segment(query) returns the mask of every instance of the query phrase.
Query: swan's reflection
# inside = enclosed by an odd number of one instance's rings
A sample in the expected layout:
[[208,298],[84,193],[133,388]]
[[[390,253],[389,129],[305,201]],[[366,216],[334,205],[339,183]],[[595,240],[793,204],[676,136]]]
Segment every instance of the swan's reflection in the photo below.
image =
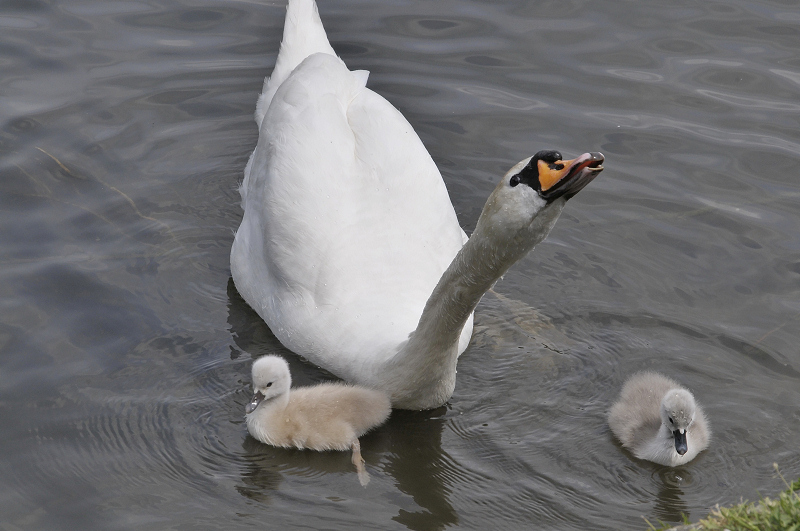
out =
[[389,423],[381,432],[385,435],[384,446],[386,459],[385,472],[395,478],[398,489],[411,497],[424,511],[413,512],[401,509],[393,519],[413,530],[439,530],[458,523],[457,515],[449,500],[450,488],[446,481],[449,460],[441,447],[442,434],[445,424],[446,407],[440,407],[435,410],[423,411],[394,410]]
[[[361,438],[362,452],[369,468],[381,463],[384,472],[395,479],[397,489],[411,498],[414,503],[407,508],[401,508],[393,519],[413,530],[440,530],[457,523],[457,515],[449,500],[450,487],[446,480],[449,465],[441,446],[442,433],[446,422],[446,407],[419,412],[394,410],[387,424]],[[348,452],[314,452],[274,448],[260,443],[248,435],[243,444],[243,454],[248,463],[247,469],[242,475],[242,485],[236,487],[239,493],[251,499],[266,503],[279,488],[284,473],[312,477],[333,473],[341,474],[348,480],[356,481]],[[289,363],[294,385],[301,386],[337,379],[332,374],[307,362],[283,347],[264,322],[242,299],[230,278],[228,283],[229,313],[228,321],[235,344],[254,358],[267,354],[279,354]],[[231,357],[237,357],[239,353],[233,352]]]

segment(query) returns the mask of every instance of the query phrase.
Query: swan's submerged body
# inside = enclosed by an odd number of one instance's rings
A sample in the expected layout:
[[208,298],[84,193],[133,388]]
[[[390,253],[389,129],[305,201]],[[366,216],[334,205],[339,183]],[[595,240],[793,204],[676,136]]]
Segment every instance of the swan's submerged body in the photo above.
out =
[[692,394],[673,380],[654,372],[643,372],[633,375],[623,386],[618,400],[609,411],[609,425],[616,438],[638,458],[669,466],[675,466],[687,463],[708,446],[710,439],[710,430],[702,409],[696,403]]
[[248,430],[252,436],[264,443],[279,447],[318,450],[353,450],[353,462],[357,469],[361,483],[365,485],[369,481],[360,451],[359,436],[384,423],[391,413],[391,403],[384,393],[371,389],[337,383],[328,383],[291,390],[291,378],[288,365],[282,358],[275,356],[265,356],[255,361],[252,370],[254,395],[246,410],[246,421]]
[[472,333],[472,311],[484,292],[515,262],[546,236],[567,200],[602,169],[600,154],[586,154],[571,162],[550,156],[545,163],[538,156],[516,164],[494,191],[469,242],[460,227],[441,176],[413,128],[390,103],[366,87],[367,72],[348,70],[329,45],[313,0],[289,0],[283,43],[274,70],[257,105],[256,118],[260,128],[259,142],[247,166],[242,189],[244,216],[232,247],[231,270],[237,289],[286,347],[348,381],[386,390],[396,408],[424,409],[442,405],[454,391],[456,358],[466,348]]

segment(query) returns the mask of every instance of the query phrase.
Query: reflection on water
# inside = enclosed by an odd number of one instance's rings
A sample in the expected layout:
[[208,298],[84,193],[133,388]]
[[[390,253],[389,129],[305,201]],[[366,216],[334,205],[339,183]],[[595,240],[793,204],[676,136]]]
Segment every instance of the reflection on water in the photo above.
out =
[[[428,529],[435,530],[444,529],[458,523],[458,517],[448,498],[454,486],[447,481],[453,467],[451,458],[442,448],[442,433],[445,426],[445,406],[435,410],[423,412],[397,411],[393,412],[386,444],[387,460],[383,470],[393,478],[399,491],[411,497],[417,507],[401,507],[393,520],[402,524],[409,529],[418,530]],[[406,466],[410,463],[415,463],[412,467]]]
[[242,445],[243,454],[249,465],[242,474],[241,485],[237,485],[236,489],[241,495],[260,503],[269,504],[272,496],[279,489],[282,479],[282,474],[275,469],[276,467],[267,456],[264,456],[265,446],[251,437],[246,437]]
[[692,484],[692,475],[687,466],[674,469],[668,468],[660,468],[656,473],[660,485],[653,511],[655,516],[660,520],[664,522],[675,524],[683,522],[683,516],[689,513],[689,508],[683,500],[684,493],[682,486],[690,487]]
[[[798,159],[800,152],[796,13],[769,0],[713,1],[694,5],[454,0],[395,4],[327,0],[320,9],[334,47],[352,68],[371,70],[369,84],[406,114],[441,169],[461,224],[471,233],[485,198],[510,164],[543,147],[572,154],[599,149],[607,158],[605,173],[569,204],[550,237],[500,281],[478,306],[473,342],[460,360],[456,392],[446,407],[427,412],[394,412],[388,423],[362,439],[363,451],[373,482],[361,488],[346,454],[273,449],[248,437],[243,418],[253,358],[271,352],[287,357],[297,386],[334,378],[284,349],[236,292],[230,279],[228,252],[241,217],[237,185],[258,136],[252,117],[258,92],[274,63],[285,11],[282,2],[17,0],[0,4],[0,393],[0,512],[5,527],[27,529],[120,529],[296,527],[346,529],[640,529],[649,521],[681,522],[683,513],[695,521],[714,505],[773,493],[784,485],[772,474],[775,461],[789,478],[800,475],[796,441],[800,433],[800,260]],[[672,470],[635,459],[615,442],[606,423],[606,411],[629,374],[641,369],[656,369],[685,384],[705,407],[714,433],[711,447],[686,466]]]

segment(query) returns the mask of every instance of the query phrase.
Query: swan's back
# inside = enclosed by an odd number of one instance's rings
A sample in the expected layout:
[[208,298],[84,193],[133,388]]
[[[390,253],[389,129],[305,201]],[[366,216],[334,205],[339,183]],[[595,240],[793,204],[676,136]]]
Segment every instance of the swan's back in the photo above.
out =
[[[255,309],[285,346],[350,381],[363,381],[371,366],[393,355],[417,325],[429,295],[465,240],[438,170],[410,124],[386,100],[365,87],[366,73],[349,71],[331,52],[312,0],[290,0],[288,19],[313,14],[312,21],[288,23],[276,67],[259,102],[257,117],[263,113],[258,144],[247,167],[242,192],[245,214],[232,249],[231,265],[234,281],[243,298]],[[462,333],[459,351],[465,349],[472,329],[470,320]],[[295,42],[305,32],[313,36],[309,40]],[[298,60],[306,51],[316,53]]]

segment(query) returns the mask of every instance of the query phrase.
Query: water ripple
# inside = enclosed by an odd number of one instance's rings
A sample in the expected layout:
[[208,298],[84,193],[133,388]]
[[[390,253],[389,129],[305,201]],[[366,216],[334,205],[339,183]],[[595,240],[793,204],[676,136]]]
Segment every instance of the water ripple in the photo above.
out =
[[[783,486],[771,467],[775,460],[792,479],[798,475],[800,271],[797,98],[797,14],[768,2],[696,3],[684,6],[630,3],[485,2],[458,0],[369,3],[347,0],[319,2],[334,48],[352,67],[371,70],[369,86],[387,97],[411,121],[442,170],[461,225],[472,231],[484,200],[510,163],[548,146],[573,154],[600,149],[608,156],[604,175],[570,202],[548,239],[507,273],[478,307],[474,340],[460,360],[455,394],[447,406],[430,412],[393,412],[388,423],[361,440],[372,482],[366,491],[358,483],[348,454],[304,452],[268,447],[248,436],[241,414],[250,394],[251,359],[270,352],[287,357],[298,386],[334,377],[288,352],[234,290],[228,266],[232,231],[242,218],[236,187],[259,133],[252,119],[253,105],[281,40],[284,2],[69,1],[54,3],[27,0],[1,3],[3,97],[0,120],[2,324],[0,328],[0,512],[7,527],[25,529],[123,529],[296,527],[398,529],[614,529],[643,527],[642,517],[669,522],[700,518],[710,506],[773,493]],[[636,459],[615,441],[606,423],[607,409],[632,371],[654,369],[681,380],[706,408],[714,433],[713,445],[687,467],[668,469]]]
[[720,145],[745,147],[749,149],[760,149],[768,151],[782,150],[793,155],[800,152],[800,143],[776,136],[753,133],[736,132],[722,129],[716,129],[704,124],[682,121],[662,116],[642,114],[630,114],[595,112],[589,112],[587,116],[619,126],[632,129],[657,131],[661,129],[670,129],[688,133],[700,139],[713,142]]

